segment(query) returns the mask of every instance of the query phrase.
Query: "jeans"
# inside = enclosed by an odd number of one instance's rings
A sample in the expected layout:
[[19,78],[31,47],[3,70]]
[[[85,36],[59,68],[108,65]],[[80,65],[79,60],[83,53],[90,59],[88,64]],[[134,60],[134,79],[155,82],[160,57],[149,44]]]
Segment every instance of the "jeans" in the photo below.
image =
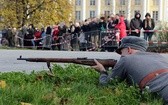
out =
[[145,33],[144,34],[144,39],[148,41],[151,41],[153,33],[149,32]]

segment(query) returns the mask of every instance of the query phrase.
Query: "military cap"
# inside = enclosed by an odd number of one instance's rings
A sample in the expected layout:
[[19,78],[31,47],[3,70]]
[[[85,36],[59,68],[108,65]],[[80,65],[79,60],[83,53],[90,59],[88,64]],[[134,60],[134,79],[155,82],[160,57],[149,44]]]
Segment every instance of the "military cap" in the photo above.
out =
[[129,47],[133,49],[142,51],[146,51],[147,47],[147,41],[146,40],[136,36],[128,36],[124,38],[121,40],[121,45],[119,47],[116,51],[118,54],[121,54],[121,50],[124,48],[128,48]]

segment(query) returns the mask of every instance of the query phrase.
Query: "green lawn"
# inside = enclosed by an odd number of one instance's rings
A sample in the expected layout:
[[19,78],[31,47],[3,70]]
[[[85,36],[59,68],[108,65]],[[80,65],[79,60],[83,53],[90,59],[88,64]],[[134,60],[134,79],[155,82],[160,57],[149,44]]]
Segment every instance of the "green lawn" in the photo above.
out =
[[38,72],[39,73],[34,72],[27,74],[23,72],[0,73],[0,80],[2,80],[6,82],[6,87],[4,88],[0,88],[0,105],[21,105],[21,102],[29,103],[33,105],[162,105],[162,100],[157,96],[150,94],[146,92],[143,94],[140,93],[139,89],[134,86],[129,86],[124,82],[120,83],[115,80],[111,82],[108,86],[101,86],[98,84],[98,80],[99,74],[93,70],[79,65],[69,64],[63,68],[57,65],[54,65],[53,69],[55,73],[54,77],[47,75],[46,71]]

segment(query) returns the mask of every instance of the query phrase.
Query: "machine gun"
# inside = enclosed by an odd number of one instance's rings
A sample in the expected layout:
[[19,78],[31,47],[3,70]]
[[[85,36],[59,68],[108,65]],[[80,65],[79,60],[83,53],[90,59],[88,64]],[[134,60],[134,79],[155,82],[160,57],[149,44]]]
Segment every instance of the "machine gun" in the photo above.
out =
[[[50,62],[66,63],[72,63],[85,65],[92,66],[96,65],[96,62],[95,64],[94,59],[82,58],[22,58],[22,57],[21,55],[18,59],[17,57],[17,60],[23,60],[31,62],[46,62],[47,64],[47,66],[52,74],[53,74],[52,70],[51,69]],[[115,63],[116,65],[117,60],[111,59],[95,59],[102,64],[105,68],[110,67],[114,67]]]

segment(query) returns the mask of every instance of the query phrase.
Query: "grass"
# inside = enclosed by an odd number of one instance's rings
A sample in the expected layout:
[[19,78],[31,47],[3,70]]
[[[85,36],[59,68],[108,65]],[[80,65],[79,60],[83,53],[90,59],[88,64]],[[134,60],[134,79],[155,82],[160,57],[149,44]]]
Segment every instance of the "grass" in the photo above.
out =
[[53,69],[55,73],[54,77],[47,75],[45,71],[37,72],[33,72],[29,74],[27,74],[23,72],[16,72],[0,73],[0,80],[2,80],[6,82],[6,86],[4,88],[0,87],[0,105],[21,105],[21,102],[28,103],[32,105],[160,105],[162,104],[162,100],[157,96],[147,93],[149,92],[144,92],[144,94],[141,94],[139,90],[136,86],[129,86],[124,82],[119,82],[116,80],[112,81],[108,86],[103,86],[99,85],[98,80],[99,74],[90,68],[88,68],[83,66],[72,64],[68,64],[70,65],[66,65],[63,69],[62,67],[58,65],[54,65]]

